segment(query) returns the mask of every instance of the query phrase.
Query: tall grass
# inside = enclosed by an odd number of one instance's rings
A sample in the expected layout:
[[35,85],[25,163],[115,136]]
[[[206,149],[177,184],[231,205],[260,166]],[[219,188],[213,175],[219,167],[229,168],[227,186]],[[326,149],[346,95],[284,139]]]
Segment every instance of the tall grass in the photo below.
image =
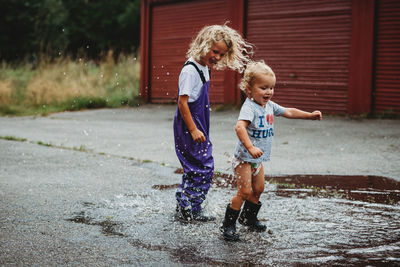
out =
[[53,112],[77,110],[89,108],[116,107],[127,105],[137,105],[139,98],[139,83],[140,67],[139,60],[133,55],[122,55],[115,61],[111,51],[100,60],[96,62],[80,58],[73,60],[68,57],[51,60],[42,55],[36,64],[28,62],[14,66],[5,63],[1,63],[0,74],[0,115],[34,115],[39,114],[44,115]]

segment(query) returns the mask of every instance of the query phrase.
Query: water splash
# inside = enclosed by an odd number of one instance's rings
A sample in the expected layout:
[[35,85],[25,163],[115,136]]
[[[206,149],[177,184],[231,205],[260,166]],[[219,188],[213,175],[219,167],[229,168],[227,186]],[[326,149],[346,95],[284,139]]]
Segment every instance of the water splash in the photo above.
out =
[[[218,218],[216,222],[204,223],[183,223],[174,219],[176,201],[174,195],[178,184],[162,185],[154,185],[146,191],[120,195],[95,203],[82,203],[81,208],[72,221],[97,226],[103,234],[126,239],[131,246],[152,251],[162,251],[170,255],[166,262],[178,264],[228,265],[369,265],[381,264],[395,265],[400,263],[400,208],[399,204],[348,198],[339,194],[327,193],[323,190],[377,192],[381,190],[392,190],[394,194],[400,192],[395,181],[381,177],[362,176],[358,178],[333,176],[292,176],[268,178],[270,182],[261,198],[263,205],[258,217],[274,234],[248,232],[246,227],[236,224],[241,238],[240,243],[231,243],[224,241],[218,229],[224,215],[226,205],[236,192],[234,178],[228,175],[217,173],[204,205],[204,210]],[[356,179],[360,179],[357,183],[351,184]]]

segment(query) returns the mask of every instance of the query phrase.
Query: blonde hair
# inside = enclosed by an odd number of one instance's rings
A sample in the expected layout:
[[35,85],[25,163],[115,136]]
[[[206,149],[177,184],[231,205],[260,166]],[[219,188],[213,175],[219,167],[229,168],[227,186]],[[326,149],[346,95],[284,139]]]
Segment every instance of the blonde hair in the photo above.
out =
[[258,74],[263,74],[270,75],[274,77],[275,77],[275,73],[273,71],[263,60],[258,60],[260,61],[250,61],[247,65],[243,75],[243,77],[239,85],[240,89],[247,94],[248,94],[248,89],[252,86],[254,79],[254,77]]
[[225,67],[242,72],[244,69],[246,64],[250,61],[249,56],[253,54],[253,46],[244,40],[238,32],[229,27],[226,24],[222,25],[218,25],[206,26],[201,29],[196,37],[192,42],[186,56],[188,58],[192,57],[197,60],[206,55],[213,44],[222,40],[226,43],[228,50],[221,60],[215,66],[216,69],[225,69]]

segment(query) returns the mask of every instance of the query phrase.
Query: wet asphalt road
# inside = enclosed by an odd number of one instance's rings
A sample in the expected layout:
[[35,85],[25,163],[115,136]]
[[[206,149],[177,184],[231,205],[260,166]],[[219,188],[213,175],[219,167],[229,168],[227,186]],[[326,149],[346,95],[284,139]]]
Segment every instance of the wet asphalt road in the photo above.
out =
[[[332,198],[308,197],[302,195],[280,196],[273,185],[268,185],[262,200],[265,204],[259,216],[273,231],[274,235],[248,233],[239,226],[243,241],[233,245],[222,240],[217,229],[226,204],[234,193],[234,189],[212,186],[204,209],[218,217],[218,222],[201,225],[183,224],[174,219],[174,188],[163,190],[153,189],[154,185],[174,185],[180,181],[180,175],[173,172],[179,166],[174,152],[172,130],[173,106],[149,105],[134,109],[102,110],[56,114],[46,117],[0,118],[0,259],[0,264],[6,266],[146,266],[193,265],[197,263],[208,265],[254,264],[259,265],[328,264],[349,265],[400,265],[400,206],[375,204]],[[320,122],[276,119],[276,133],[271,164],[266,165],[267,175],[309,174],[378,175],[400,180],[400,121],[388,120],[357,120],[329,117]],[[238,111],[212,112],[211,139],[214,144],[216,171],[229,172],[228,160],[237,140],[233,130]],[[25,138],[25,142],[5,140],[5,136]]]
[[[290,120],[283,118],[275,118],[275,133],[271,163],[265,165],[267,175],[306,174],[367,175],[378,175],[400,180],[400,120],[357,120],[340,117],[326,117],[321,121]],[[0,117],[0,136],[10,136],[24,138],[32,142],[40,142],[62,147],[89,150],[94,152],[135,158],[141,160],[148,160],[175,167],[179,166],[173,144],[172,122],[175,109],[173,105],[147,105],[138,108],[59,113],[46,117],[24,117],[14,118]],[[210,131],[216,170],[224,172],[231,170],[229,161],[237,141],[234,129],[239,111],[211,112],[211,127]]]

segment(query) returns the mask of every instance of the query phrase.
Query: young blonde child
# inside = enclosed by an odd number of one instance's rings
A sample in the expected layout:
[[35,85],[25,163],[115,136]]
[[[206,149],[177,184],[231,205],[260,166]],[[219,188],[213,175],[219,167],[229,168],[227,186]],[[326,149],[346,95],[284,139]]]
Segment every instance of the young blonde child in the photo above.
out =
[[213,25],[202,28],[191,44],[186,56],[189,60],[184,64],[179,77],[179,90],[177,108],[173,123],[176,154],[184,170],[181,183],[176,192],[177,206],[176,210],[180,219],[187,221],[193,220],[198,221],[206,221],[215,220],[214,217],[206,215],[203,211],[201,205],[205,199],[213,177],[214,163],[212,155],[212,145],[209,135],[209,121],[210,111],[209,98],[210,68],[221,69],[228,68],[242,72],[245,65],[249,60],[248,55],[251,51],[252,47],[241,37],[239,33],[226,25]]
[[228,204],[223,222],[221,228],[224,239],[230,241],[235,241],[239,240],[239,236],[236,232],[236,221],[238,217],[241,224],[249,227],[250,230],[259,232],[266,231],[266,226],[259,221],[257,217],[259,211],[261,207],[260,196],[264,190],[265,180],[262,162],[269,161],[270,157],[272,142],[274,135],[274,116],[281,116],[293,119],[299,119],[322,120],[322,115],[320,111],[307,112],[294,108],[285,108],[273,102],[271,99],[274,93],[274,89],[276,81],[275,75],[271,68],[262,61],[248,63],[240,87],[245,93],[247,97],[241,109],[235,130],[239,140],[235,150],[233,164],[235,176],[237,180],[237,193]]

